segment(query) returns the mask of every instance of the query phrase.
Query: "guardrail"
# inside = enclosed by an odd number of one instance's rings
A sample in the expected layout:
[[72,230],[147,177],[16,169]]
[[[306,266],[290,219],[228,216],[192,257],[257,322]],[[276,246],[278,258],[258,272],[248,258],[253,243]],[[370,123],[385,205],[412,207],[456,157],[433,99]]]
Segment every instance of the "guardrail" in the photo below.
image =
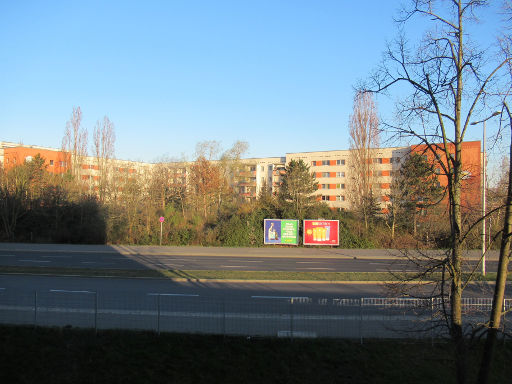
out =
[[[108,293],[80,290],[23,291],[0,289],[0,323],[40,326],[67,326],[98,329],[131,329],[164,332],[197,333],[254,336],[351,338],[362,340],[369,338],[429,338],[433,339],[448,336],[443,313],[449,306],[449,300],[440,298],[428,299],[404,298],[325,298],[315,299],[308,297],[282,296],[253,296],[244,300],[233,298],[208,298],[193,294],[159,292],[144,294]],[[464,323],[469,330],[488,320],[492,302],[491,298],[463,298]],[[505,299],[503,305],[505,310],[512,309],[512,299]],[[508,317],[504,315],[503,328],[509,328],[512,324]]]

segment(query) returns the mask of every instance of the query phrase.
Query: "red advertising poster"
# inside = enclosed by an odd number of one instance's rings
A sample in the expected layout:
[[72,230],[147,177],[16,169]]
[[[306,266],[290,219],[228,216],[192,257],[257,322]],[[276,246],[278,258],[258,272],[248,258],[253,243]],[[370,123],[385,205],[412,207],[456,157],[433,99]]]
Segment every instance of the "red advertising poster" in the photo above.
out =
[[327,245],[334,246],[339,245],[339,220],[304,220],[303,226],[304,230],[303,241],[304,245]]

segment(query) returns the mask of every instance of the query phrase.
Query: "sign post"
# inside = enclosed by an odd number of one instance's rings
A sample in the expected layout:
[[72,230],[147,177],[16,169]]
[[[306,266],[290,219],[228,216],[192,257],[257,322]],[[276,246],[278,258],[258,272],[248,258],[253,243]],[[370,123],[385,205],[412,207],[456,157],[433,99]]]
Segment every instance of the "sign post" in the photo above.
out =
[[162,215],[159,219],[160,223],[160,247],[162,244],[162,237],[163,227],[163,223],[165,220],[165,219]]

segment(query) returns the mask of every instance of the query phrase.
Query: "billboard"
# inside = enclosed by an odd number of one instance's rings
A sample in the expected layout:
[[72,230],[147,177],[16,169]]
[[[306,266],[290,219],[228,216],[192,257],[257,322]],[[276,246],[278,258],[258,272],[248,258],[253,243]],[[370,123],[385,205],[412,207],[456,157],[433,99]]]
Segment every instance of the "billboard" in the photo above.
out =
[[303,245],[328,245],[335,246],[339,245],[339,220],[304,220],[304,228]]
[[264,219],[264,244],[281,244],[298,245],[298,220]]

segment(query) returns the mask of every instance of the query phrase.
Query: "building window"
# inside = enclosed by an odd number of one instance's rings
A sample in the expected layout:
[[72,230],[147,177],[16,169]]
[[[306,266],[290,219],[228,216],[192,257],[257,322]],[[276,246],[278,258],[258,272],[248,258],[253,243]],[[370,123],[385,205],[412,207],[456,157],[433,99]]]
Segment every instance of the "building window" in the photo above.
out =
[[50,160],[50,163],[49,161],[50,166],[53,166],[54,164],[54,160]]
[[317,164],[316,165],[317,162],[316,161],[312,161],[312,166],[316,166]]
[[321,198],[322,201],[328,201],[329,200],[329,196],[322,195]]
[[337,172],[336,175],[336,177],[345,177],[345,172]]
[[329,172],[322,172],[322,177],[329,177]]
[[343,195],[340,195],[336,196],[336,201],[345,201],[345,196]]
[[382,162],[382,158],[375,158],[374,157],[373,162],[377,164],[382,164],[383,160]]
[[336,188],[339,189],[345,189],[345,184],[336,184]]
[[33,157],[31,156],[26,156],[25,158],[25,162],[31,162],[33,159]]
[[321,189],[328,189],[328,184],[321,184]]
[[323,160],[322,163],[322,165],[330,165],[330,164],[329,160]]
[[345,165],[345,161],[344,159],[342,160],[337,160],[336,163],[338,165]]

